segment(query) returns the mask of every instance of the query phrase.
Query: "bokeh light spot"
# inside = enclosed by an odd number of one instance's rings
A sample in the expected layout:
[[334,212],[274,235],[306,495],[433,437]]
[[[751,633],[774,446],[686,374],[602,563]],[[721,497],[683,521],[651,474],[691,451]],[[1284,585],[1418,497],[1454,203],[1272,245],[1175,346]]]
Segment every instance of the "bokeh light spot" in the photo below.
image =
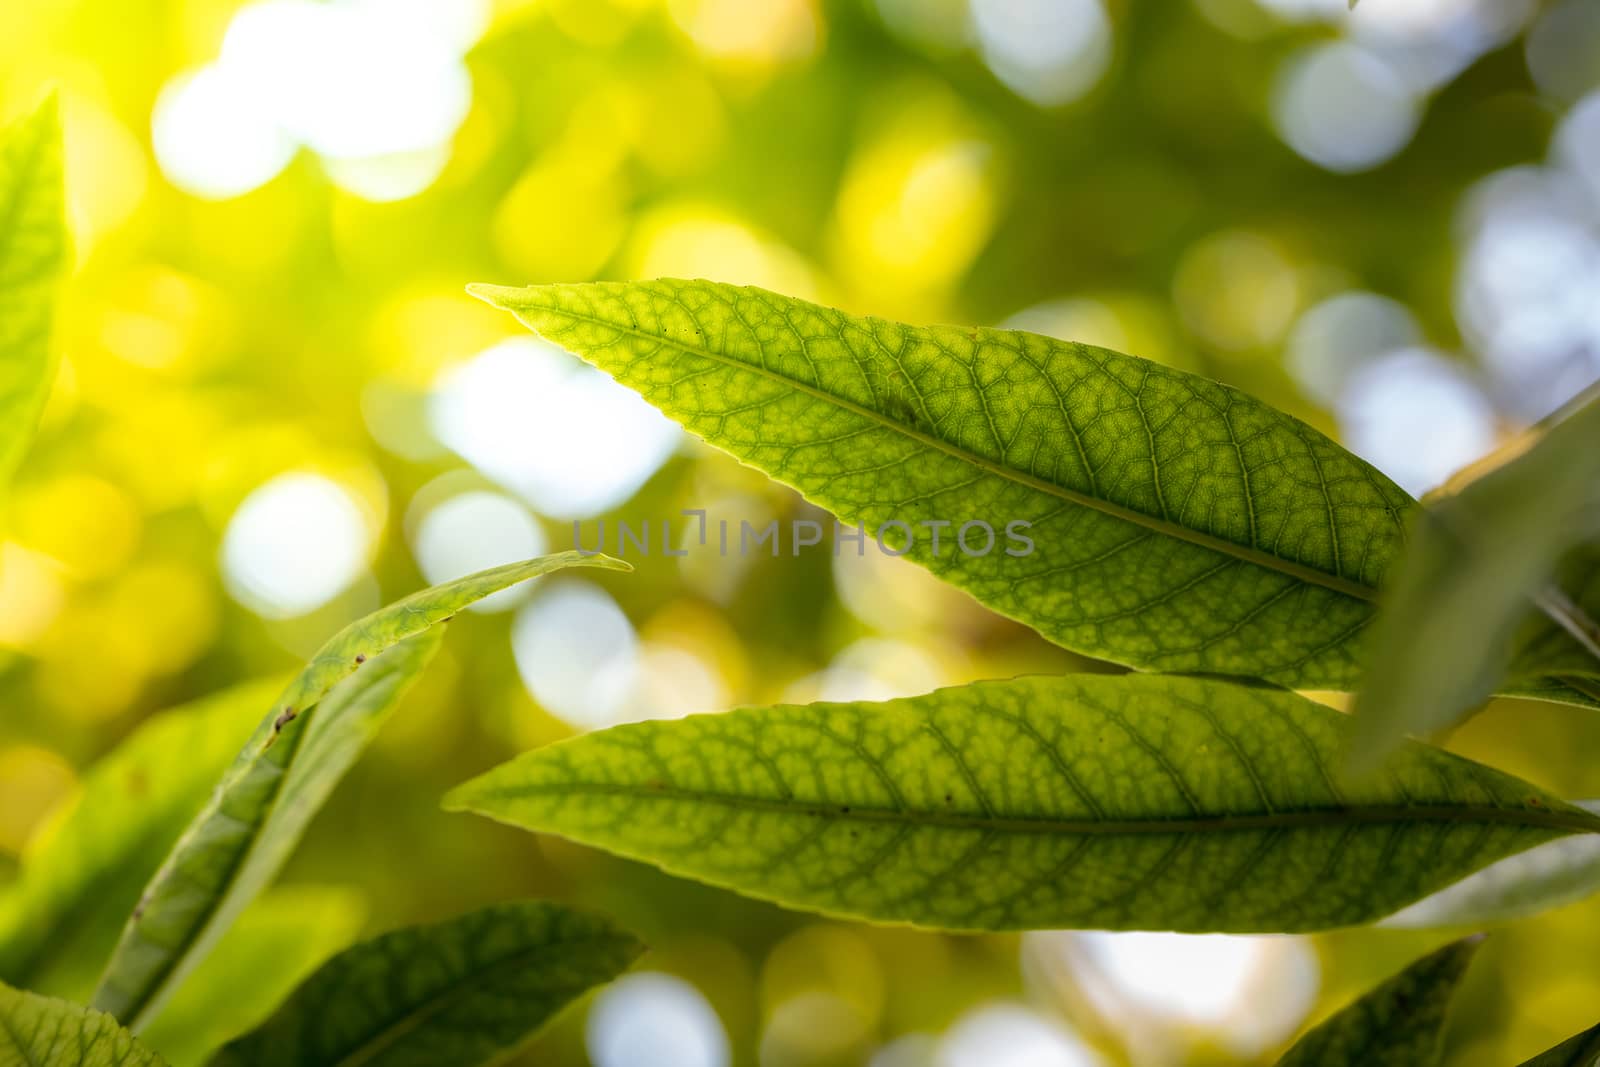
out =
[[195,196],[208,199],[226,199],[251,191],[276,176],[291,160],[297,147],[239,78],[220,66],[212,65],[174,79],[162,91],[152,114],[152,137],[155,154],[162,171],[175,186]]
[[682,435],[674,424],[631,391],[559,349],[532,338],[515,338],[494,346],[443,376],[430,403],[430,422],[437,437],[485,475],[519,495],[541,514],[564,519],[589,518],[616,506],[631,497],[676,449]]
[[1396,349],[1414,346],[1422,340],[1420,330],[1408,309],[1396,301],[1374,293],[1352,290],[1329,297],[1300,315],[1289,337],[1286,356],[1288,367],[1310,396],[1327,406],[1333,404],[1350,375],[1370,361]]
[[1358,46],[1339,41],[1315,47],[1292,58],[1275,86],[1272,105],[1275,124],[1282,139],[1301,156],[1327,170],[1343,173],[1363,171],[1379,165],[1399,152],[1410,140],[1420,120],[1420,106],[1405,83],[1383,59]]
[[1486,398],[1458,364],[1426,349],[1415,348],[1394,352],[1360,369],[1351,377],[1338,401],[1337,410],[1343,442],[1416,496],[1443,482],[1449,475],[1488,452],[1496,442],[1495,415]]
[[[548,548],[544,531],[521,504],[502,494],[485,491],[460,492],[431,508],[418,521],[414,538],[414,550],[419,567],[429,584],[437,584],[489,568],[542,555]],[[494,593],[472,605],[470,610],[489,613],[511,609],[527,597],[533,583],[525,583]]]
[[280,475],[249,494],[233,515],[222,538],[221,559],[223,575],[230,593],[253,611],[268,618],[290,618],[310,612],[338,595],[364,572],[373,534],[359,505],[346,488],[321,475],[299,472]]
[[523,682],[536,701],[552,714],[574,726],[598,729],[624,720],[639,681],[639,642],[633,626],[614,599],[596,585],[576,579],[562,579],[551,582],[517,613],[511,635],[513,654]]
[[936,1067],[1102,1067],[1106,1062],[1064,1026],[1020,1005],[999,1003],[977,1009],[962,1017],[944,1036],[937,1054]]
[[1057,106],[1071,102],[1086,93],[1103,77],[1111,59],[1112,29],[1101,0],[972,0],[971,13],[982,55],[999,80],[1021,96],[1041,106]]
[[586,1023],[586,1047],[595,1067],[725,1067],[730,1061],[728,1040],[720,1019],[702,993],[688,982],[668,974],[645,971],[626,975],[603,989],[595,999]]

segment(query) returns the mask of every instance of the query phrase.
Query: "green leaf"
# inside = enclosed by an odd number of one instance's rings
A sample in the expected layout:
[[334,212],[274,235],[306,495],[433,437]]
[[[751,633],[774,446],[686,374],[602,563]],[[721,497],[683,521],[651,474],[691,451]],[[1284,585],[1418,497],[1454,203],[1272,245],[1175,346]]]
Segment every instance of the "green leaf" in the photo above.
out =
[[[1354,708],[1357,723],[1351,758],[1357,766],[1372,767],[1407,734],[1423,735],[1451,725],[1493,692],[1506,672],[1521,627],[1526,659],[1537,663],[1516,672],[1534,678],[1565,673],[1600,677],[1600,631],[1573,599],[1552,584],[1560,560],[1581,543],[1600,533],[1600,395],[1595,395],[1536,438],[1522,453],[1431,503],[1417,517],[1406,555],[1396,569],[1369,646],[1372,658]],[[1550,618],[1533,615],[1535,602],[1541,603]],[[1568,630],[1559,629],[1551,619],[1564,621]]]
[[[703,282],[661,281],[514,287],[472,286],[469,291],[617,378],[691,431],[854,524],[950,522],[935,556],[931,529],[921,529],[908,557],[1068,649],[1149,670],[1253,676],[1300,688],[1353,688],[1361,668],[1356,638],[1371,617],[1376,588],[1399,550],[1412,500],[1386,477],[1309,426],[1227,386],[1134,357],[1021,332],[949,327],[913,327],[844,313],[756,289]],[[968,556],[953,543],[958,526],[972,519],[991,524],[998,545],[986,555]],[[1031,522],[1032,554],[1004,538],[1004,526]],[[898,548],[906,534],[893,527],[887,537]],[[985,542],[974,527],[974,552]]]
[[58,288],[68,264],[68,241],[65,222],[61,134],[57,100],[52,96],[33,113],[0,133],[0,491],[9,482],[30,441],[47,397],[54,372],[54,358],[50,340]]
[[1453,943],[1413,963],[1304,1035],[1278,1062],[1278,1067],[1428,1067],[1439,1062],[1443,1030],[1450,1002],[1483,937],[1476,935]]
[[1600,1024],[1524,1062],[1520,1067],[1597,1067],[1600,1063]]
[[262,1028],[227,1046],[213,1062],[214,1067],[380,1065],[427,1064],[431,1067],[464,1067],[498,1061],[577,996],[623,971],[643,950],[634,938],[603,920],[542,902],[497,905],[435,925],[401,929],[356,946],[325,964]]
[[69,1002],[21,991],[0,983],[0,1067],[164,1067],[162,1059],[142,1045],[107,1014]]
[[495,568],[415,593],[347,626],[327,642],[260,723],[202,811],[195,818],[153,879],[127,924],[94,997],[94,1004],[139,1030],[243,908],[282,866],[311,818],[436,649],[441,633],[432,628],[479,599],[521,581],[576,565],[625,570],[626,566],[608,558],[568,552]]
[[1373,921],[1504,856],[1569,833],[1600,831],[1600,819],[1512,777],[1427,746],[1408,743],[1379,781],[1343,786],[1332,774],[1349,718],[1287,692],[1173,675],[1042,677],[983,683],[890,702],[783,706],[622,726],[532,751],[452,791],[445,806],[565,837],[782,904],[846,916],[958,930],[1085,928],[1247,932],[1313,930]]
[[359,933],[367,911],[361,893],[323,885],[269,889],[252,903],[187,979],[140,1037],[175,1067],[197,1067],[224,1043],[259,1026],[311,973],[335,953],[348,947]]
[[[1551,841],[1499,861],[1385,919],[1381,925],[1393,928],[1423,928],[1447,926],[1480,926],[1516,919],[1582,900],[1600,892],[1600,837],[1585,835]],[[1600,801],[1583,801],[1575,805],[1600,815]]]
[[209,793],[284,682],[274,679],[249,683],[149,718],[86,774],[76,796],[56,811],[27,844],[18,879],[0,893],[0,980],[74,1001],[87,999],[129,913],[144,886]]

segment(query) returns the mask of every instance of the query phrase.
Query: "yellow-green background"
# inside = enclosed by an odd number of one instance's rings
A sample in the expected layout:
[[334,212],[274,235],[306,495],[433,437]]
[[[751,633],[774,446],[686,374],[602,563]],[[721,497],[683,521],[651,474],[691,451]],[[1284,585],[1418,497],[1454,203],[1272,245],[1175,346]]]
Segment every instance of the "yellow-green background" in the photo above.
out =
[[[1469,192],[1495,173],[1545,162],[1553,133],[1600,78],[1600,30],[1553,76],[1541,71],[1525,30],[1585,4],[1530,4],[1518,31],[1422,95],[1420,127],[1392,159],[1354,174],[1325,170],[1284,145],[1273,112],[1287,64],[1358,31],[1332,6],[1231,0],[1108,0],[1108,65],[1077,100],[1043,107],[1000,79],[966,25],[963,0],[871,4],[862,0],[501,0],[465,59],[473,96],[438,178],[414,196],[377,204],[340,187],[310,148],[259,189],[215,201],[176,188],[152,147],[152,110],[170,81],[216,60],[237,5],[213,0],[6,0],[0,8],[0,114],[20,114],[51,84],[62,90],[77,259],[61,314],[62,371],[42,428],[8,503],[0,596],[0,879],[7,878],[30,831],[92,762],[150,713],[233,682],[289,668],[343,621],[423,584],[404,519],[419,488],[469,465],[429,436],[425,398],[449,371],[516,332],[514,322],[465,296],[462,285],[681,274],[752,283],[906,320],[996,323],[1045,301],[1078,300],[1063,328],[1244,387],[1333,433],[1347,428],[1285,366],[1299,316],[1340,291],[1370,289],[1408,306],[1426,342],[1479,383],[1501,435],[1531,416],[1461,328]],[[545,896],[612,913],[655,947],[641,967],[687,977],[718,1010],[738,1063],[853,1063],[902,1033],[938,1034],[981,1005],[1008,1000],[1122,1058],[1128,1031],[1165,1034],[1145,1062],[1234,1063],[1220,1034],[1274,1009],[1290,981],[1262,981],[1218,1027],[1190,1024],[1072,971],[1070,938],[970,938],[819,923],[583,850],[437,810],[443,790],[523,749],[572,732],[521,684],[503,612],[455,621],[444,654],[316,822],[283,882],[350,890],[304,898],[342,939],[517,896]],[[801,694],[846,648],[886,690],[1086,665],[900,568],[877,568],[866,599],[896,610],[855,612],[838,598],[826,549],[737,568],[714,558],[640,560],[637,574],[600,579],[651,649],[683,652],[723,707]],[[265,620],[228,594],[218,564],[222,536],[241,501],[276,475],[315,471],[345,487],[375,533],[366,575],[323,607],[295,619]],[[1600,997],[1600,912],[1591,901],[1498,932],[1473,973],[1450,1041],[1462,1064],[1507,1064],[1591,1023]],[[1460,731],[1453,746],[1573,796],[1600,795],[1600,718],[1575,710],[1507,704]],[[795,497],[706,449],[684,445],[615,516],[653,519],[733,499],[729,518],[804,515]],[[1352,931],[1315,940],[1322,1012],[1438,938]],[[522,1063],[585,1062],[581,1010],[539,1040]],[[1570,226],[1591,241],[1597,221],[1579,209]],[[571,525],[549,520],[551,545],[570,545]],[[1469,5],[1411,0],[1417,12]],[[283,63],[285,93],[303,72]]]

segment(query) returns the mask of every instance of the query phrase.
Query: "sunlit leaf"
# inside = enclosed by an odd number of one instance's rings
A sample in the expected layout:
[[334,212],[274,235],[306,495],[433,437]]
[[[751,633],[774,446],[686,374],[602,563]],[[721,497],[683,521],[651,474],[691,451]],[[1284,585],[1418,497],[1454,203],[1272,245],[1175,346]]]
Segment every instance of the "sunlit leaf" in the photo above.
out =
[[86,774],[79,791],[32,838],[24,854],[19,879],[0,893],[0,980],[72,1000],[87,999],[129,913],[151,875],[198,810],[283,683],[276,679],[247,684],[150,718]]
[[163,1061],[108,1015],[74,1003],[18,990],[0,983],[0,1067],[163,1067]]
[[254,901],[239,917],[141,1035],[141,1040],[175,1067],[199,1067],[218,1047],[262,1023],[317,967],[350,945],[359,932],[366,912],[363,896],[353,890],[324,886],[298,886],[269,889]]
[[1439,1062],[1443,1029],[1452,998],[1482,938],[1476,935],[1453,943],[1417,961],[1304,1035],[1279,1062],[1277,1067],[1428,1067]]
[[[1600,892],[1600,837],[1584,835],[1552,841],[1498,861],[1459,882],[1405,908],[1381,924],[1388,927],[1411,928],[1450,926],[1477,926],[1506,921],[1572,903]],[[1600,801],[1584,801],[1575,805],[1600,815]]]
[[545,903],[525,902],[490,907],[440,924],[398,930],[351,948],[324,965],[262,1028],[227,1046],[213,1062],[218,1067],[274,1067],[281,1064],[356,1065],[428,1064],[432,1067],[466,1067],[500,1060],[575,997],[622,972],[643,950],[634,938],[603,920]]
[[[1411,499],[1387,478],[1313,429],[1231,388],[1145,360],[1023,332],[951,327],[919,328],[851,315],[759,290],[711,283],[663,281],[506,288],[474,285],[471,292],[614,376],[699,436],[801,492],[848,523],[906,522],[918,536],[909,557],[1069,649],[1146,669],[1257,676],[1300,688],[1345,688],[1358,678],[1357,636],[1370,618],[1376,587],[1400,547]],[[969,520],[988,522],[998,536],[988,555],[967,555],[954,539]],[[1030,522],[1031,553],[1003,536],[1011,522]],[[937,557],[925,522],[947,521]],[[907,536],[893,527],[886,539],[897,549]],[[972,548],[986,542],[974,527]]]
[[418,592],[353,623],[329,640],[263,719],[215,791],[151,881],[121,937],[95,995],[94,1004],[139,1029],[149,1019],[248,902],[280,868],[311,818],[436,649],[441,632],[432,629],[471,603],[517,582],[572,566],[626,567],[605,557],[585,557],[570,552],[499,567]]
[[[1551,584],[1563,555],[1600,532],[1600,395],[1553,425],[1517,456],[1433,502],[1417,516],[1405,560],[1396,568],[1370,646],[1372,659],[1355,704],[1356,720],[1352,759],[1369,767],[1406,734],[1425,734],[1450,725],[1492,693],[1505,674],[1519,626],[1532,625],[1534,637],[1523,655],[1535,676],[1566,673],[1600,679],[1600,633],[1579,604]],[[1533,614],[1540,597],[1551,616],[1567,622],[1570,633]]]
[[0,133],[0,491],[9,482],[31,439],[48,394],[54,371],[51,335],[58,286],[67,268],[68,254],[64,207],[61,131],[56,98],[50,98],[32,114]]
[[776,707],[622,726],[535,750],[456,789],[445,803],[535,831],[550,832],[755,896],[826,913],[952,929],[1080,928],[1247,931],[1312,930],[1375,920],[1504,856],[1569,833],[1600,831],[1600,819],[1499,772],[1426,746],[1409,743],[1378,781],[1344,787],[1333,773],[1349,718],[1287,692],[1192,678],[1132,675],[1032,678],[982,683],[897,701]]
[[1524,1062],[1520,1067],[1596,1067],[1600,1062],[1600,1025],[1591,1028]]

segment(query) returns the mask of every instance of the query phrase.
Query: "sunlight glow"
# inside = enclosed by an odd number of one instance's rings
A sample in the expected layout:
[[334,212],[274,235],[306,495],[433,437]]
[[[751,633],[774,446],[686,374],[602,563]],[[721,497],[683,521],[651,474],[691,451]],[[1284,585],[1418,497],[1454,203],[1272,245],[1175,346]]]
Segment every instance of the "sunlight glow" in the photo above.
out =
[[[418,522],[414,538],[414,550],[420,570],[430,584],[436,584],[499,565],[535,557],[548,551],[546,533],[520,503],[500,493],[473,490],[452,496],[426,512]],[[535,583],[526,582],[493,594],[470,606],[469,610],[490,613],[508,610],[526,599]]]
[[514,658],[525,685],[538,704],[564,721],[583,728],[599,728],[623,721],[639,682],[639,642],[633,626],[614,599],[598,586],[576,579],[565,578],[549,582],[517,613],[511,636]]
[[679,428],[634,393],[557,348],[533,338],[514,338],[493,346],[442,377],[429,404],[430,423],[437,437],[488,477],[516,493],[540,513],[559,519],[584,519],[604,512],[629,499],[675,450],[681,438]]
[[269,618],[291,618],[308,613],[338,595],[364,572],[373,535],[359,505],[344,487],[320,475],[300,472],[280,475],[255,490],[240,505],[229,522],[222,541],[221,560],[224,579],[231,594],[256,613]]
[[1420,121],[1420,107],[1411,90],[1388,63],[1373,52],[1348,43],[1337,42],[1314,47],[1290,59],[1273,93],[1273,115],[1280,137],[1301,156],[1332,172],[1347,173],[1370,169],[1393,157],[1410,141]]
[[936,1067],[1102,1067],[1105,1061],[1062,1025],[1018,1004],[996,1003],[970,1012],[957,1021],[943,1037],[934,1061]]
[[152,137],[155,154],[164,174],[178,187],[194,196],[210,199],[224,199],[241,195],[267,182],[283,170],[295,153],[296,146],[240,78],[215,64],[173,79],[162,91],[152,114]]
[[1071,102],[1088,92],[1102,78],[1111,60],[1112,29],[1101,0],[972,0],[971,13],[982,55],[999,80],[1021,96],[1041,106],[1057,106]]
[[725,1067],[731,1061],[728,1040],[717,1013],[697,988],[680,978],[659,972],[642,971],[626,975],[602,989],[590,1009],[586,1027],[586,1048],[596,1067]]
[[273,178],[301,144],[325,159],[332,181],[358,196],[375,200],[401,199],[424,190],[440,173],[450,143],[470,107],[473,87],[462,57],[487,23],[487,0],[263,0],[240,9],[229,23],[217,62],[168,84],[153,116],[157,159],[173,183],[197,195],[220,199],[240,195]]
[[1489,452],[1496,443],[1494,411],[1463,365],[1421,347],[1396,351],[1363,367],[1350,378],[1337,403],[1342,442],[1416,496],[1438,485],[1455,471]]

